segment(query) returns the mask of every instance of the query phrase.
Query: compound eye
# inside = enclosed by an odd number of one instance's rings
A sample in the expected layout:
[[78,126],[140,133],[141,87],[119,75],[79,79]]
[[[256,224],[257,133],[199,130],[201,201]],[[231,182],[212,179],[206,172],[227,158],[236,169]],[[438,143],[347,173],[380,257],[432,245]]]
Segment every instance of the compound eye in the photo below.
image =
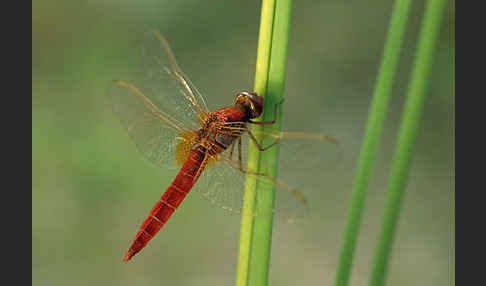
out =
[[263,97],[258,95],[255,93],[249,93],[249,98],[252,104],[252,114],[253,118],[256,118],[260,116],[263,110],[263,106],[264,100],[263,102]]

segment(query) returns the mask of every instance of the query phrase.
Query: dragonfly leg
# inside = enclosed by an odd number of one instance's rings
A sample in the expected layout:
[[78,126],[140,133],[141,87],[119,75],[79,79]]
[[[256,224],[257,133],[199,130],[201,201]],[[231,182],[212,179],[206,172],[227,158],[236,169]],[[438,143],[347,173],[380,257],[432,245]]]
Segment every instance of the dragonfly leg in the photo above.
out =
[[229,158],[232,159],[233,158],[234,144],[231,144],[230,150],[229,153]]
[[205,151],[204,157],[202,161],[200,166],[199,167],[193,180],[196,181],[200,175],[203,170],[205,169],[209,156],[209,152],[207,151]]
[[253,124],[260,125],[270,125],[275,123],[277,119],[278,105],[282,103],[283,101],[279,103],[277,103],[275,104],[274,111],[274,119],[271,121],[256,121],[248,120],[248,122]]
[[251,132],[249,129],[247,132],[249,134],[250,138],[254,143],[257,147],[259,151],[264,151],[270,148],[275,145],[279,142],[280,138],[276,139],[273,143],[265,147],[262,147],[258,141]]
[[239,137],[238,144],[238,155],[239,167],[241,171],[243,169],[242,160],[242,141],[241,137]]
[[273,183],[289,192],[301,202],[305,205],[307,205],[307,202],[304,195],[298,191],[292,186],[285,182],[275,178],[267,174],[246,170],[243,166],[242,162],[241,141],[241,137],[238,144],[238,159],[239,163],[237,167],[232,164],[235,167],[240,171],[246,175],[250,175],[255,176],[262,179],[262,180]]
[[[242,141],[241,136],[238,140],[238,164],[237,168],[243,173],[247,175],[253,175],[262,178],[275,184],[290,192],[300,201],[304,204],[307,204],[305,197],[302,193],[298,192],[295,188],[288,184],[269,175],[262,173],[249,171],[247,170],[243,167],[242,158]],[[277,142],[275,142],[271,145],[273,145]]]

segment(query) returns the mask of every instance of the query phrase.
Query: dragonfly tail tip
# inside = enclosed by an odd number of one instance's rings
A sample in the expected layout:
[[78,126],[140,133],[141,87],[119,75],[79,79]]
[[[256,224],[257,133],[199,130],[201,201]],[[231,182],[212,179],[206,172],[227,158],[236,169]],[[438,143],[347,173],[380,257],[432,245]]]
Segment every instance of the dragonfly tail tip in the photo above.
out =
[[127,251],[124,256],[123,260],[124,262],[128,262],[131,258],[132,257],[132,253],[129,251]]

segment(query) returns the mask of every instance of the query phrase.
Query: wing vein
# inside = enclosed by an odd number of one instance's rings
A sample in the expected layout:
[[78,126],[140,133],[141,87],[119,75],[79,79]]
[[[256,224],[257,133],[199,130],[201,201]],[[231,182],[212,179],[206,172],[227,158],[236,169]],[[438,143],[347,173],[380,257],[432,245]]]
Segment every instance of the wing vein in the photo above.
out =
[[179,132],[183,132],[184,130],[176,123],[177,121],[169,116],[169,115],[165,113],[160,110],[154,105],[150,99],[149,99],[140,91],[134,86],[131,84],[124,81],[118,80],[114,81],[119,85],[128,89],[142,101],[146,108],[150,110],[152,114],[153,115],[158,118],[165,122],[167,125]]

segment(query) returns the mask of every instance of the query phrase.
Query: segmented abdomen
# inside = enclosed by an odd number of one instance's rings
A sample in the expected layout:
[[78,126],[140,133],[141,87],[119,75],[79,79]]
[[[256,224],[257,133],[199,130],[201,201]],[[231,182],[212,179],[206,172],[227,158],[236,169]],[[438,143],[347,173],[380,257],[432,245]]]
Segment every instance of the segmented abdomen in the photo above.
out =
[[200,147],[199,148],[192,150],[174,180],[164,193],[160,199],[153,208],[142,224],[134,239],[124,257],[123,261],[128,261],[137,253],[149,242],[168,220],[175,210],[181,203],[196,181],[202,170],[201,166],[203,163],[206,151]]

